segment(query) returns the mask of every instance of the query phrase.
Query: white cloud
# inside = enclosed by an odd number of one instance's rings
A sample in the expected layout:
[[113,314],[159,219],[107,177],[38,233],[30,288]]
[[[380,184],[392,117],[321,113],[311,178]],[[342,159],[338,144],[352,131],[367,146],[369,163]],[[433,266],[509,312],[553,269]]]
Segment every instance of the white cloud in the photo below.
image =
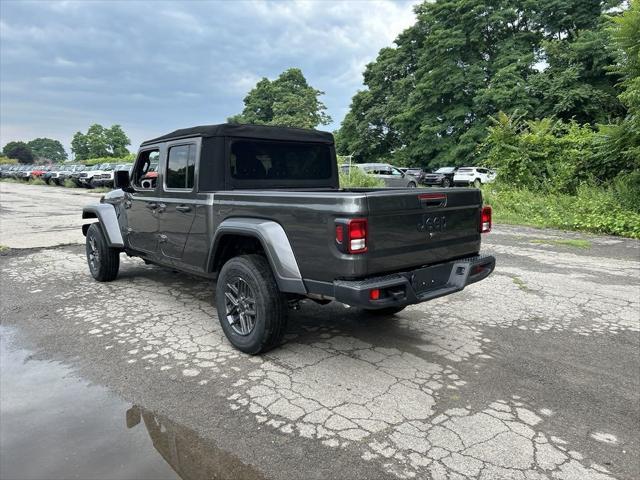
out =
[[337,128],[355,91],[361,87],[363,66],[374,60],[380,48],[391,45],[396,35],[413,23],[412,1],[275,1],[253,0],[225,2],[4,2],[0,29],[0,97],[0,142],[55,133],[56,137],[68,145],[74,132],[88,127],[89,123],[121,123],[132,138],[133,148],[149,133],[155,135],[174,128],[221,121],[242,109],[242,99],[262,76],[273,78],[288,67],[300,67],[312,86],[327,92],[324,101],[334,119],[331,129]]

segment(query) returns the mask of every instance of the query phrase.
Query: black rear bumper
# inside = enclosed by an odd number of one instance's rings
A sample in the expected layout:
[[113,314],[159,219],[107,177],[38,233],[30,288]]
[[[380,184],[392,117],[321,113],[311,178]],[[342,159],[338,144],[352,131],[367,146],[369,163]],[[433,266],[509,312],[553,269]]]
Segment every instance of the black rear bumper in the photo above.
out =
[[[334,281],[332,287],[334,300],[350,305],[370,309],[376,309],[420,303],[463,290],[466,286],[484,279],[492,273],[495,267],[495,258],[491,256],[484,256],[480,255],[399,273],[378,277],[350,281],[344,280]],[[375,300],[371,298],[371,290],[379,290],[379,298]],[[323,289],[326,295],[328,289]]]

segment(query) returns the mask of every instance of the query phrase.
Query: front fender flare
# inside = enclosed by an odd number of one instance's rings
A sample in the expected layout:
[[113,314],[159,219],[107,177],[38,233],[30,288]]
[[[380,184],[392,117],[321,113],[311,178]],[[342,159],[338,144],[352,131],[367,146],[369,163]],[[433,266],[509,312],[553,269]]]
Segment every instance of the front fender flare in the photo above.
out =
[[[83,208],[82,217],[84,219],[97,218],[102,228],[107,240],[109,247],[118,248],[124,248],[124,243],[114,205],[106,203],[99,204],[86,206]],[[91,224],[87,223],[82,225],[82,231],[85,236],[88,229]]]
[[306,294],[307,290],[302,279],[295,256],[287,236],[282,226],[274,221],[255,218],[230,218],[222,221],[215,232],[211,254],[211,265],[214,262],[220,239],[226,234],[232,234],[249,236],[257,238],[263,247],[279,288],[282,292],[302,294]]

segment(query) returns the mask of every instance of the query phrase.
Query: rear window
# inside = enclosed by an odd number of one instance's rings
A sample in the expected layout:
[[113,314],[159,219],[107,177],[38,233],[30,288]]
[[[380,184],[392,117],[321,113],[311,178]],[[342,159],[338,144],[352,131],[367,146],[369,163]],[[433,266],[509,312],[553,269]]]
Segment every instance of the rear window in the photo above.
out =
[[462,168],[458,169],[458,172],[472,172],[475,170],[472,168]]
[[307,180],[325,180],[332,177],[332,158],[330,146],[322,144],[302,144],[290,142],[281,142],[246,140],[236,140],[231,144],[230,167],[231,176],[235,179],[251,181],[270,180],[285,184],[291,182]]

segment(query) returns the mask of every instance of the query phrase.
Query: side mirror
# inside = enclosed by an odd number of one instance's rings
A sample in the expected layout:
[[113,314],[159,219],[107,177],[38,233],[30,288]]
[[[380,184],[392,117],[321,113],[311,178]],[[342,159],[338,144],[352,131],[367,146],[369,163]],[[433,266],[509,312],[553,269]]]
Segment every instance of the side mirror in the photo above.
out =
[[131,186],[131,182],[129,172],[125,170],[119,170],[114,172],[114,187],[119,188],[126,192],[130,193],[134,191]]

